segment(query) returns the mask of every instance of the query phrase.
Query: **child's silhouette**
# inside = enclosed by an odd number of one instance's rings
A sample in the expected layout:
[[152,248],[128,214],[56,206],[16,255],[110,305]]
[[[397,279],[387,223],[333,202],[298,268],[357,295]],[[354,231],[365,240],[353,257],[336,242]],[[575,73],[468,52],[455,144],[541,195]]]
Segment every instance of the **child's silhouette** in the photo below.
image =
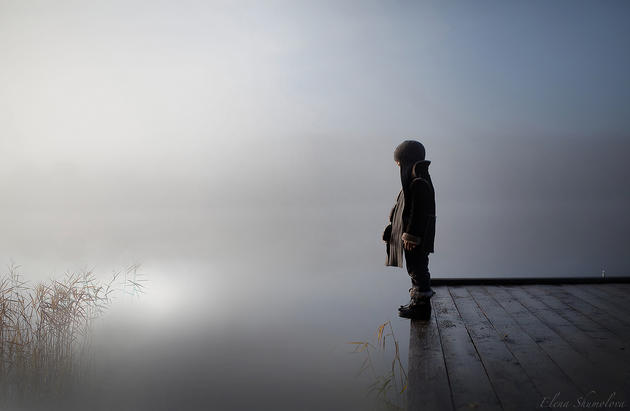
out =
[[399,316],[409,318],[430,318],[430,299],[435,293],[430,286],[430,274],[428,268],[428,255],[434,251],[435,223],[435,194],[428,168],[430,161],[425,160],[425,148],[421,143],[411,140],[406,140],[395,149],[394,158],[400,168],[402,188],[398,195],[396,203],[390,213],[389,219],[390,223],[386,228],[383,234],[383,239],[387,245],[387,256],[386,265],[402,267],[403,253],[405,258],[408,272],[412,282],[412,287],[410,291],[410,303],[399,308]]

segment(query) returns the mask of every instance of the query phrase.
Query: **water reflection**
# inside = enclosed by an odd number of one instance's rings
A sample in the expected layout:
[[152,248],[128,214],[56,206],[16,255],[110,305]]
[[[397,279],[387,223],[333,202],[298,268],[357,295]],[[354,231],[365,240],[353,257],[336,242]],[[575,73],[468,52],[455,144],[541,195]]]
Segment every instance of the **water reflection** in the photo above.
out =
[[[392,314],[393,307],[385,302],[375,304],[376,310],[359,306],[356,299],[344,300],[342,293],[326,292],[333,284],[323,279],[302,290],[287,282],[289,288],[276,290],[265,287],[237,292],[241,285],[230,280],[241,270],[209,263],[171,262],[143,264],[141,273],[147,281],[146,293],[132,298],[121,293],[113,299],[108,311],[93,324],[90,365],[71,388],[53,398],[45,397],[43,403],[21,403],[9,408],[44,409],[85,409],[86,402],[95,410],[238,409],[328,409],[363,410],[372,408],[373,400],[366,396],[366,386],[356,378],[357,357],[349,355],[348,336],[373,334],[375,323],[360,312],[375,313],[376,318]],[[394,331],[398,340],[405,341],[406,332],[398,330],[404,323],[394,320],[386,331]],[[399,347],[404,367],[407,347]],[[259,271],[259,275],[274,278],[270,271]]]
[[401,343],[397,338],[391,321],[387,321],[378,327],[374,341],[353,341],[348,344],[354,345],[354,353],[361,355],[362,363],[358,375],[367,377],[366,388],[367,394],[374,398],[374,407],[386,409],[406,409],[406,398],[408,386],[408,375],[405,364],[400,354],[400,347]]

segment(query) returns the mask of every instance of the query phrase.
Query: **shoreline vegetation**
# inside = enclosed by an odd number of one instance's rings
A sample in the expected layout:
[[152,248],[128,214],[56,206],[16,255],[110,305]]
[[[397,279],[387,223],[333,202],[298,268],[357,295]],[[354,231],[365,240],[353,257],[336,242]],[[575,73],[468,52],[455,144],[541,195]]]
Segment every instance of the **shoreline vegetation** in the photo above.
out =
[[371,382],[367,389],[367,396],[373,395],[376,402],[375,406],[376,410],[406,410],[406,393],[408,381],[408,376],[400,357],[399,343],[395,336],[391,321],[386,321],[377,328],[375,344],[368,341],[354,341],[347,343],[355,346],[353,354],[362,354],[364,358],[357,377],[367,373]]
[[144,291],[143,281],[138,274],[139,265],[135,264],[114,273],[108,281],[99,280],[92,270],[75,273],[67,272],[62,278],[33,283],[23,280],[19,265],[11,264],[0,277],[0,407],[16,403],[35,402],[46,398],[63,396],[71,390],[74,383],[86,378],[89,374],[93,354],[91,346],[91,333],[94,320],[102,316],[110,306],[114,295],[121,291],[138,295]]

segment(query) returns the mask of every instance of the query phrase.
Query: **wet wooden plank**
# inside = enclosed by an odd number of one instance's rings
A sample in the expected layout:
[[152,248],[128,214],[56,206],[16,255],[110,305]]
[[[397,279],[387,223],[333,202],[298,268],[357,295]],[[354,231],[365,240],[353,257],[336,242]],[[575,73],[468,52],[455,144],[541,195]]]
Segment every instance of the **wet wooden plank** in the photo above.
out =
[[626,301],[630,300],[630,289],[624,289],[619,287],[615,284],[593,284],[592,287],[598,289],[612,296],[622,299],[622,301]]
[[[630,305],[629,303],[630,295],[620,296],[613,293],[609,290],[603,290],[599,288],[592,285],[586,287],[579,288],[587,293],[591,294],[600,300],[609,304],[613,305],[618,312],[622,314],[622,319],[626,319],[630,318]],[[609,286],[609,289],[614,288]]]
[[611,314],[602,300],[595,297],[582,291],[574,290],[563,285],[544,286],[550,288],[544,288],[555,295],[564,303],[588,316],[618,336],[625,339],[630,338],[630,325],[623,322]]
[[[602,354],[594,345],[590,337],[565,319],[533,295],[545,296],[544,291],[536,286],[529,285],[525,286],[507,286],[506,289],[521,303],[581,355],[586,358],[586,362],[582,361],[579,373],[581,379],[588,378],[589,391],[593,389],[600,393],[612,392],[625,393],[627,388],[615,367],[616,363],[607,356]],[[558,287],[551,284],[549,287]]]
[[473,277],[475,278],[466,277],[431,278],[432,285],[438,286],[446,285],[450,286],[461,285],[513,285],[536,284],[622,284],[630,286],[630,276],[621,276],[609,277],[605,279],[600,277],[531,277]]
[[[610,332],[586,316],[570,307],[554,297],[557,296],[562,296],[562,288],[554,285],[548,286],[544,285],[537,288],[547,294],[534,296],[563,317],[590,338],[590,345],[585,344],[581,345],[585,350],[589,350],[589,358],[605,371],[607,376],[614,380],[615,386],[625,389],[630,386],[630,370],[628,358],[625,348],[626,343]],[[547,288],[551,287],[551,293]],[[570,298],[570,296],[565,296],[565,298]]]
[[569,377],[536,342],[531,336],[524,331],[521,327],[492,296],[493,290],[488,290],[481,286],[468,286],[468,290],[504,341],[507,347],[518,360],[525,371],[533,382],[539,392],[550,398],[557,392],[561,392],[565,396],[569,398],[578,398],[582,393]]
[[488,288],[496,300],[506,311],[550,357],[579,388],[583,394],[594,388],[591,383],[592,379],[588,370],[595,365],[578,352],[567,342],[537,316],[533,312],[518,296],[518,290],[508,290],[505,286]]
[[[616,359],[624,363],[628,366],[628,372],[630,372],[630,345],[628,339],[620,337],[603,326],[597,321],[570,306],[562,301],[557,293],[553,293],[553,288],[540,300],[545,304],[578,328],[591,337],[595,346],[599,349],[607,352]],[[542,289],[548,291],[545,285]]]
[[584,393],[594,399],[604,400],[614,392],[616,400],[630,400],[630,364],[630,325],[609,313],[614,310],[618,316],[626,309],[624,298],[625,290],[610,284],[562,285],[513,285],[433,286],[437,293],[432,299],[433,315],[431,321],[411,321],[409,361],[409,409],[531,409],[539,407],[544,398],[549,399],[559,391],[558,400],[574,400]]
[[476,347],[491,382],[499,399],[505,408],[517,410],[531,410],[539,404],[543,396],[539,393],[519,362],[512,354],[465,287],[459,286],[449,287],[450,293],[472,339]]
[[499,410],[503,409],[486,373],[478,353],[450,294],[444,285],[440,287],[433,287],[436,293],[432,299],[439,329],[440,337],[451,387],[454,405],[456,410],[480,409],[487,410]]
[[587,287],[575,285],[560,285],[562,289],[595,307],[606,312],[609,318],[614,318],[628,326],[630,326],[630,319],[626,310],[622,310],[611,303],[609,299],[597,297],[591,293],[586,291]]
[[453,410],[453,405],[448,377],[435,313],[434,312],[430,321],[416,320],[410,320],[409,364],[407,397],[409,410]]
[[546,317],[548,321],[553,322],[559,334],[571,344],[580,352],[587,357],[596,362],[610,362],[612,358],[601,353],[597,346],[596,341],[585,332],[562,316],[555,310],[544,302],[552,296],[557,296],[561,302],[567,305],[571,308],[576,309],[575,303],[576,299],[564,291],[561,285],[540,285],[538,286],[522,286],[521,288],[533,298],[540,308],[547,313]]

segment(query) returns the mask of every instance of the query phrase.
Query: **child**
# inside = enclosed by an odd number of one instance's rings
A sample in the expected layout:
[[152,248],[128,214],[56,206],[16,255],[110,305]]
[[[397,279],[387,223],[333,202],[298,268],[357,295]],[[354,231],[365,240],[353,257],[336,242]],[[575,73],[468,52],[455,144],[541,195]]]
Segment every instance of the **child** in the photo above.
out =
[[407,140],[400,144],[395,150],[394,159],[400,168],[402,188],[397,198],[396,204],[391,211],[389,218],[390,223],[386,228],[383,234],[383,240],[387,246],[387,256],[386,265],[401,267],[404,252],[408,272],[412,282],[412,287],[410,291],[410,303],[399,308],[399,316],[406,318],[418,318],[429,319],[431,306],[430,299],[435,293],[430,286],[430,275],[428,267],[428,255],[434,251],[435,221],[435,194],[428,168],[430,161],[425,160],[425,148],[419,141]]

